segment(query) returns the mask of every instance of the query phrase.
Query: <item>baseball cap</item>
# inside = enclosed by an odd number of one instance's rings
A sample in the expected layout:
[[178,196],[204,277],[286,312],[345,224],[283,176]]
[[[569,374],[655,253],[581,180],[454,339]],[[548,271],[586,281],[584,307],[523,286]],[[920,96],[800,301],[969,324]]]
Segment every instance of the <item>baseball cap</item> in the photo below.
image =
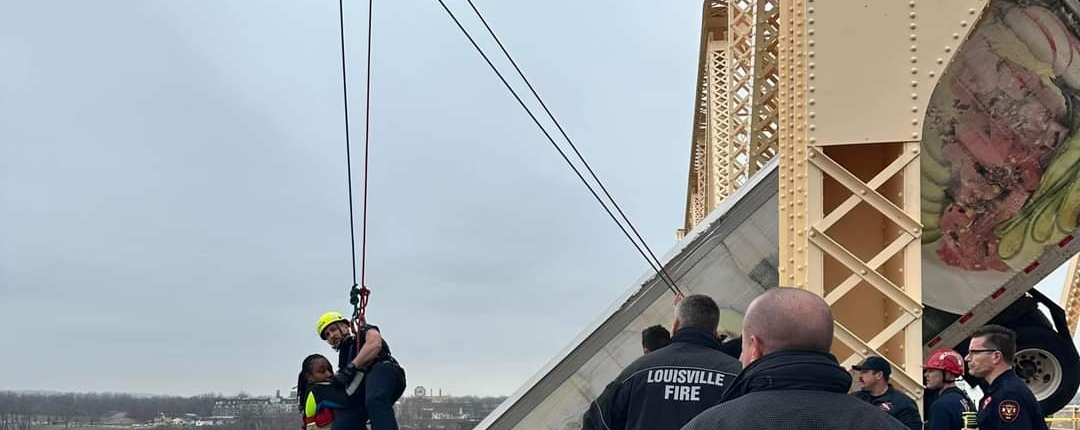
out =
[[867,370],[883,372],[884,376],[889,376],[891,373],[891,367],[885,359],[875,356],[871,356],[866,358],[863,362],[852,367],[853,370],[860,371]]

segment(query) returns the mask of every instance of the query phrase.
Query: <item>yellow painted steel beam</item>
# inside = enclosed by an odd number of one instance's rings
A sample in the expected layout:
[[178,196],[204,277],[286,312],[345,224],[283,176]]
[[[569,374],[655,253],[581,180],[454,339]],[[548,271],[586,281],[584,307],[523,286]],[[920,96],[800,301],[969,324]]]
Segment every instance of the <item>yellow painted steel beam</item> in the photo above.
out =
[[938,0],[833,2],[820,0],[782,0],[779,4],[780,43],[778,55],[780,182],[780,283],[800,287],[821,294],[831,305],[837,321],[833,351],[846,367],[870,355],[881,355],[893,365],[896,385],[917,400],[922,398],[922,323],[920,191],[920,142],[923,118],[930,95],[944,69],[981,14],[987,0]]
[[684,224],[676,233],[679,240],[703,219],[734,188],[729,179],[728,125],[729,119],[728,70],[730,58],[730,50],[727,43],[728,33],[728,18],[726,2],[706,0],[703,4],[701,33],[690,161]]
[[1080,253],[1070,260],[1068,272],[1062,294],[1062,298],[1060,302],[1066,314],[1069,333],[1075,338],[1077,331],[1078,320],[1080,320]]
[[680,239],[763,166],[778,152],[777,90],[778,8],[775,0],[753,1],[747,0],[724,2],[709,0],[704,2],[699,58],[696,103],[693,122],[692,149],[687,191],[686,213],[683,228],[676,233]]

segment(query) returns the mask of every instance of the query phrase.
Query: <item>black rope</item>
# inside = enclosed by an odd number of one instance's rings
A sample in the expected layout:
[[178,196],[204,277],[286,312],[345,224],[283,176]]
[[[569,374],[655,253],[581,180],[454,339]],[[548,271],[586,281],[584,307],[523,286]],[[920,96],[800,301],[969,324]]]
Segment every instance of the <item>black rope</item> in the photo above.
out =
[[344,28],[343,5],[343,0],[339,0],[339,27],[341,51],[342,84],[343,88],[344,119],[346,151],[348,197],[349,213],[351,258],[352,272],[352,280],[355,288],[357,281],[356,252],[353,199],[352,180],[350,130],[349,110],[346,59]]
[[667,273],[654,253],[601,181],[591,166],[585,159],[559,122],[527,78],[517,63],[510,54],[476,6],[472,0],[466,0],[471,8],[524,82],[545,112],[557,128],[589,173],[599,186],[605,196],[609,199],[616,210],[636,237],[641,243],[652,259],[660,268],[658,274],[677,290],[679,290],[675,282]]
[[681,294],[681,290],[663,274],[658,261],[655,263],[642,249],[589,183],[579,170],[540,122],[501,73],[494,65],[484,51],[447,6],[443,0],[437,0],[450,17],[520,105],[539,128],[547,139],[566,162],[590,192],[637,250],[662,280],[667,284],[668,288],[677,294]]

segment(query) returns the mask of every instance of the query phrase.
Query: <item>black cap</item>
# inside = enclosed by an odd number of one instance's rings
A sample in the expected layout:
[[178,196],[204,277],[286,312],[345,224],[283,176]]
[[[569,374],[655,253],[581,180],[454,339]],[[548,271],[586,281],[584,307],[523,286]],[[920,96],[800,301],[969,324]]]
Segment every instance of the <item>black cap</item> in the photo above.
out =
[[891,367],[885,359],[875,356],[868,357],[861,363],[852,367],[853,370],[860,371],[867,370],[884,372],[883,373],[886,377],[891,375]]

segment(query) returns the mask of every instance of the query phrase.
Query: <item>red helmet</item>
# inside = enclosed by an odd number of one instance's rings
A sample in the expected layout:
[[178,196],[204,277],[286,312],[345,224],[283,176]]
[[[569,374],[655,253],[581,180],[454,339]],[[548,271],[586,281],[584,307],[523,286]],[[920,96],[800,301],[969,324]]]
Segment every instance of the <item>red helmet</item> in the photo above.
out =
[[925,369],[937,369],[958,375],[963,375],[964,371],[963,359],[961,355],[952,349],[946,348],[941,348],[930,354],[924,366]]

